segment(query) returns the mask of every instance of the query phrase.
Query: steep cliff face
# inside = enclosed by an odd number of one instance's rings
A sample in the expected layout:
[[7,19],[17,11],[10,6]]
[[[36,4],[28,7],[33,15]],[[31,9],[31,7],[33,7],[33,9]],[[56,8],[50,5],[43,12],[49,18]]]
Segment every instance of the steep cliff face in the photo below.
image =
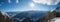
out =
[[57,7],[53,12],[54,15],[56,15],[56,17],[60,17],[60,7]]
[[[51,19],[55,18],[55,16],[52,12],[48,11],[48,12],[44,18],[45,18],[44,21],[44,22],[50,22]],[[48,21],[48,20],[49,20],[50,21]]]
[[3,18],[5,18],[2,14],[0,10],[0,22],[4,22],[5,19]]
[[3,17],[1,10],[0,12],[0,22],[12,22],[12,18],[11,20],[8,16],[6,16],[6,20],[4,15]]

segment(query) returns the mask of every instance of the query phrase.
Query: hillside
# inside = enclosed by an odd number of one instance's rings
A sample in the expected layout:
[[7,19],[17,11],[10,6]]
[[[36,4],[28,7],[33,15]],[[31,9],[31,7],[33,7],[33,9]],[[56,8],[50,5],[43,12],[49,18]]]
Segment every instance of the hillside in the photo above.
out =
[[53,12],[54,15],[56,15],[56,17],[60,17],[60,7],[57,7]]
[[12,22],[12,18],[11,20],[8,16],[6,16],[6,20],[4,15],[3,17],[1,10],[0,12],[0,22]]

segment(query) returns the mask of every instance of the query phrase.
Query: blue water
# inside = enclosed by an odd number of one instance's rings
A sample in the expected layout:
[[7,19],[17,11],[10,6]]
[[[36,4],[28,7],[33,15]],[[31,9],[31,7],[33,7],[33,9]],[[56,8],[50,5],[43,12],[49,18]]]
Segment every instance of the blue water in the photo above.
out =
[[30,18],[31,21],[36,21],[45,17],[47,13],[47,11],[25,11],[23,12],[6,12],[11,15],[10,16],[14,15],[12,18],[18,21],[22,20],[22,21],[27,18]]

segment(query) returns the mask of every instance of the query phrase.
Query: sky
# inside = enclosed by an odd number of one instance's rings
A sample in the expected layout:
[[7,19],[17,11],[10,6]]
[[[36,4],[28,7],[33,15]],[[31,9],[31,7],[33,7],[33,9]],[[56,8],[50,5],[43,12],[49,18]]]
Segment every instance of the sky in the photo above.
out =
[[0,0],[0,11],[25,11],[34,10],[45,11],[49,11],[48,8],[49,10],[49,6],[51,11],[52,11],[56,9],[56,7],[59,7],[60,5],[60,0]]

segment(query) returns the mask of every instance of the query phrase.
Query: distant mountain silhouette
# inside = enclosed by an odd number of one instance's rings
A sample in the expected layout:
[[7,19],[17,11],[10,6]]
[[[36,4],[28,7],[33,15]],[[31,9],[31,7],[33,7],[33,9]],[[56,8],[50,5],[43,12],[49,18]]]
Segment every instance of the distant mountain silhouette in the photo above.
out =
[[54,15],[56,15],[56,17],[60,17],[60,7],[57,7],[53,12]]
[[[25,11],[23,12],[7,12],[7,14],[12,14],[9,16],[11,16],[14,15],[14,16],[11,18],[10,19],[7,15],[6,17],[6,21],[5,19],[5,15],[4,17],[0,11],[1,20],[2,19],[3,19],[2,22],[4,20],[6,22],[12,22],[13,19],[13,22],[46,22],[54,17],[54,16],[51,12],[45,11]],[[15,15],[14,14],[15,14],[17,15]],[[3,17],[4,18],[2,18],[2,17]]]
[[40,18],[40,20],[44,18],[46,16],[47,12],[48,11],[23,11],[25,12],[21,12],[13,17],[14,18],[18,18],[19,20],[23,19],[22,22],[29,22],[27,21],[31,22],[35,22],[39,20]]

